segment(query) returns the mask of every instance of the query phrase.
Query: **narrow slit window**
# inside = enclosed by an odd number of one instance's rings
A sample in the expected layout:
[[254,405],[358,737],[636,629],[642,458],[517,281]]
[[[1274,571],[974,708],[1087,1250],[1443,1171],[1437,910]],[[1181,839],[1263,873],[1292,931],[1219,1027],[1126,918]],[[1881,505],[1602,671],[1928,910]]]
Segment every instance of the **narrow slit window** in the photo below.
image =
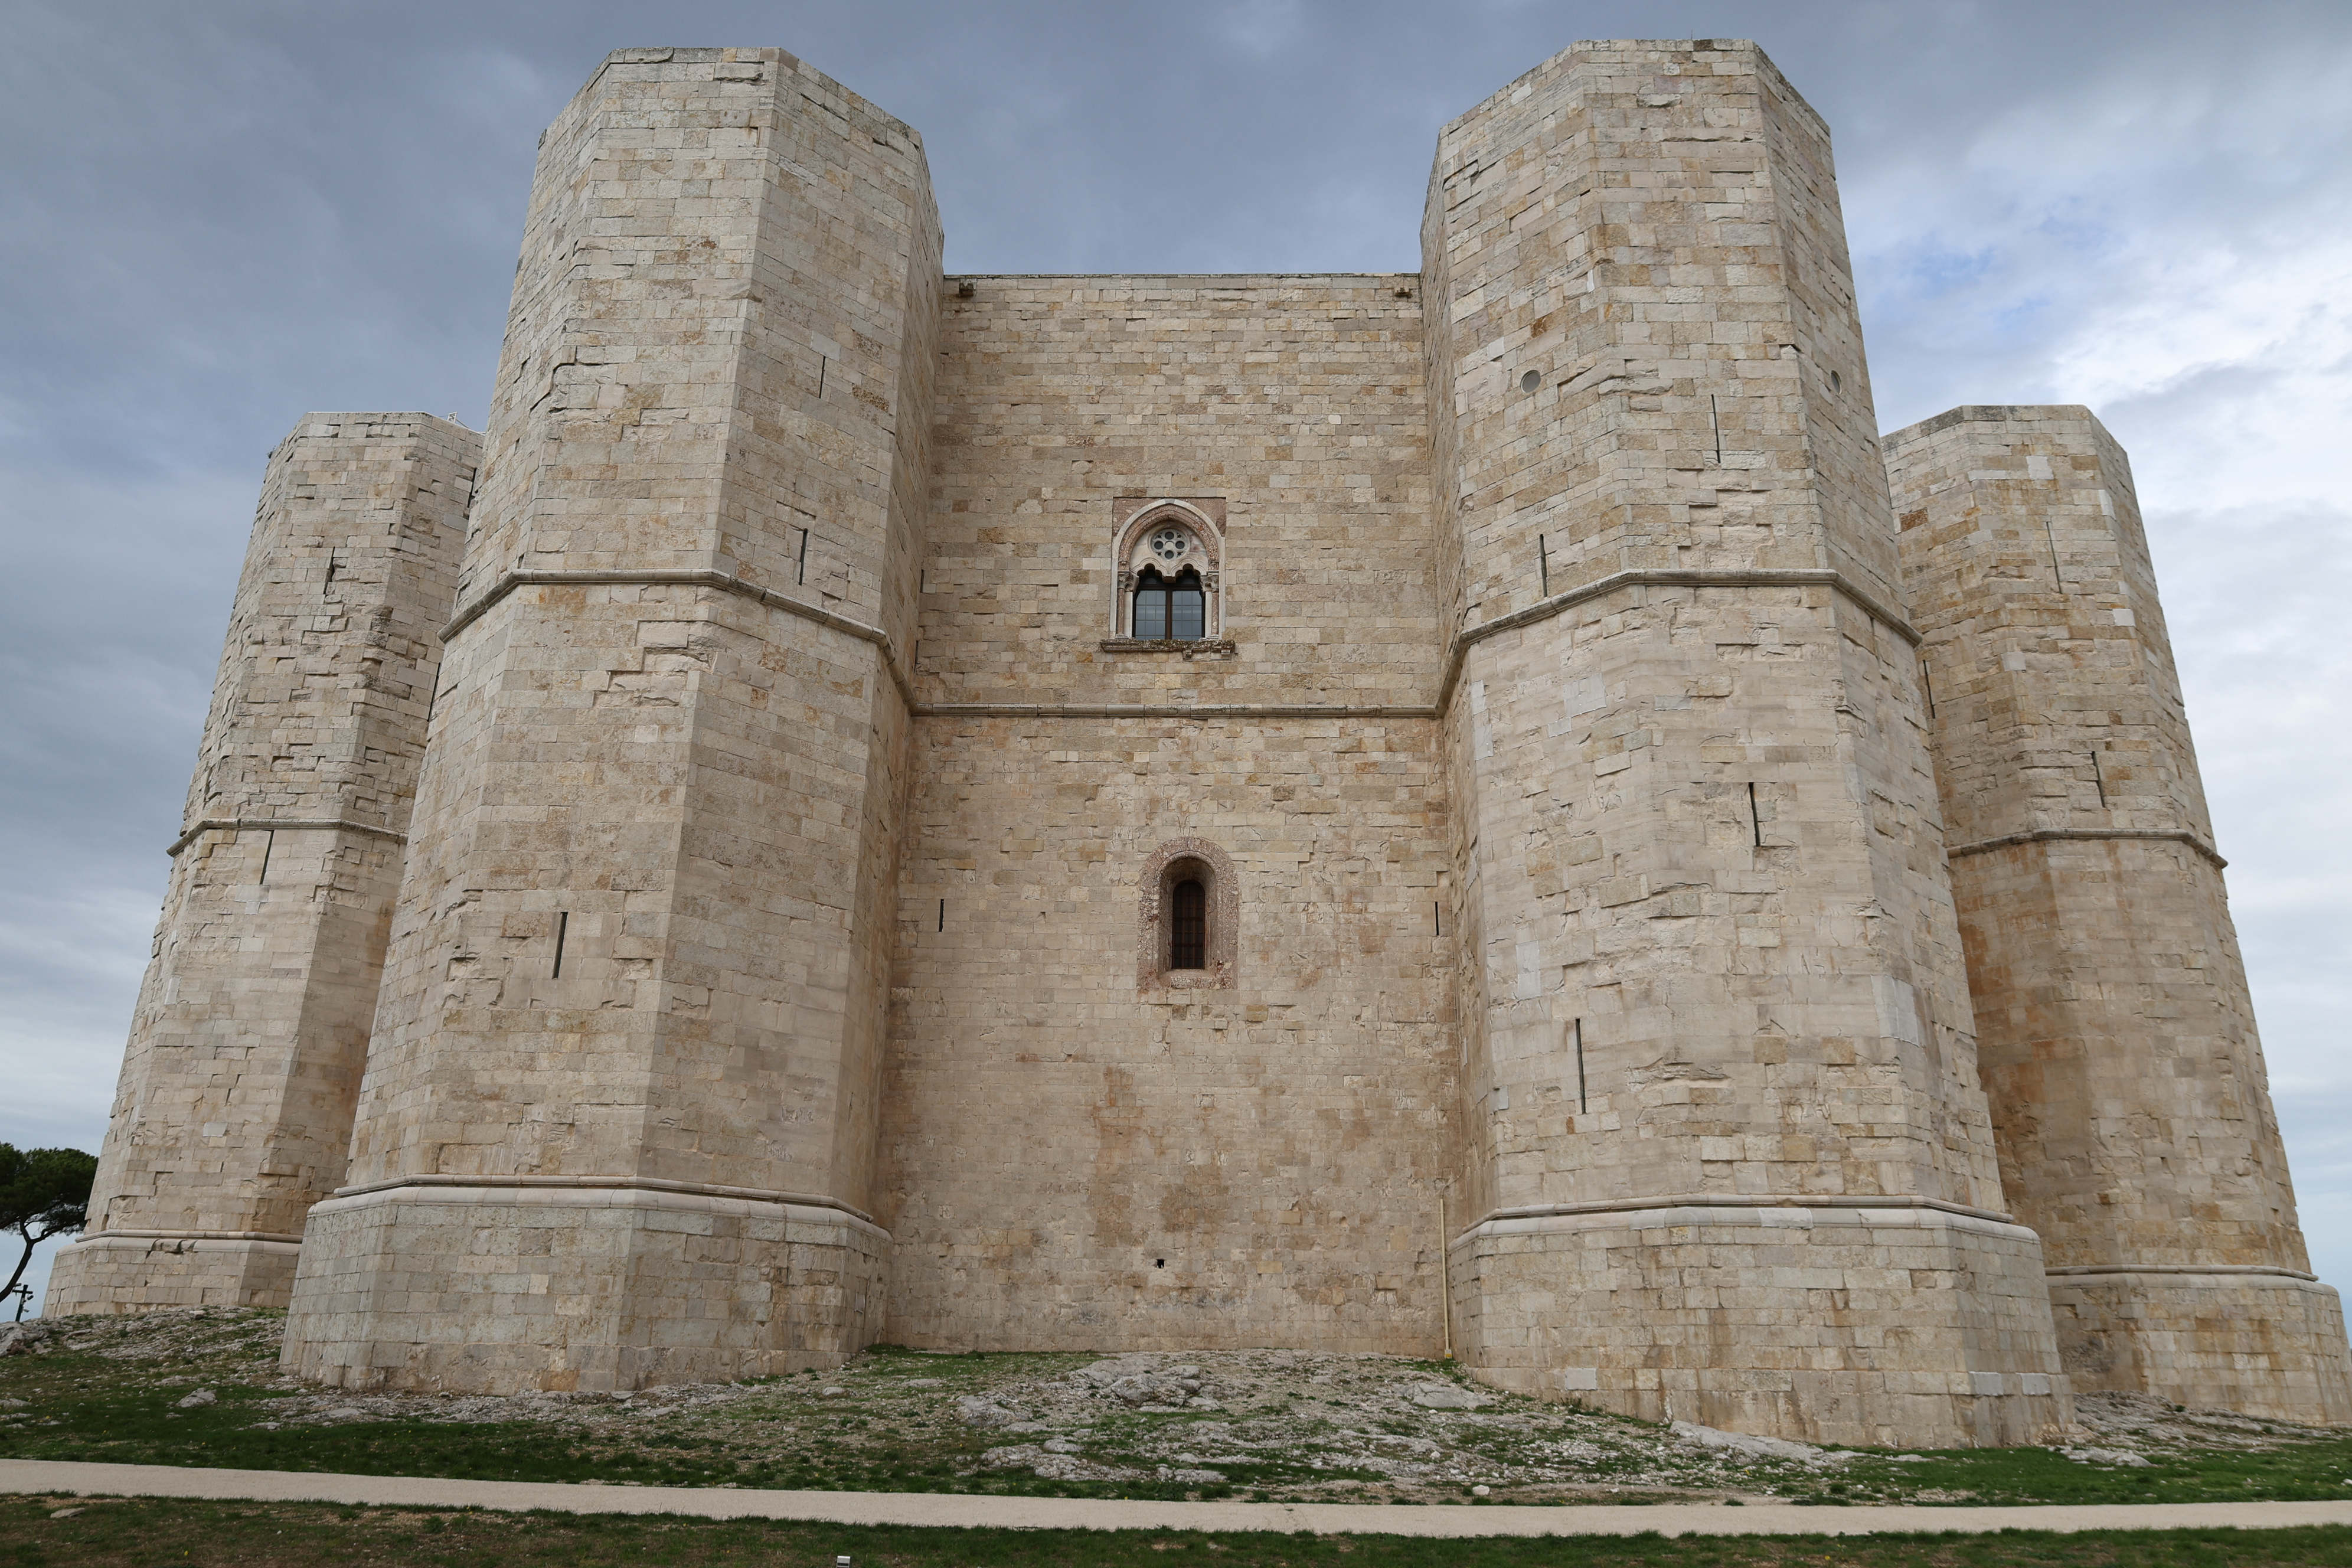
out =
[[1207,912],[1206,889],[1198,879],[1188,879],[1177,883],[1172,891],[1170,969],[1174,970],[1202,970],[1205,968]]

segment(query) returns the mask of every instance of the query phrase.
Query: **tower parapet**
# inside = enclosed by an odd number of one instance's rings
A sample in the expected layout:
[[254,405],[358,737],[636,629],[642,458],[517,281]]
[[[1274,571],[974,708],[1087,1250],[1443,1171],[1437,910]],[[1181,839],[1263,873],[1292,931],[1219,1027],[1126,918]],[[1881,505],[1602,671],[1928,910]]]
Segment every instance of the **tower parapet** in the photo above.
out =
[[413,798],[480,446],[475,432],[419,414],[310,414],[270,457],[150,966],[142,988],[85,1235],[57,1258],[46,1310],[122,1312],[185,1305],[286,1306],[306,1209],[341,1183]]
[[1456,623],[1445,707],[1459,839],[1467,1190],[1450,1267],[1465,1363],[1496,1384],[1641,1415],[1833,1442],[1953,1445],[2033,1440],[2067,1418],[2034,1235],[2003,1212],[1922,728],[1923,716],[1825,128],[1752,44],[1705,41],[1576,45],[1443,131],[1423,232],[1433,415]]
[[289,1366],[345,1386],[604,1389],[835,1364],[876,1332],[888,1238],[867,1216],[908,710],[902,687],[935,352],[940,236],[915,133],[782,50],[651,49],[612,55],[543,139],[441,699],[344,1189],[312,1210],[286,1340]]
[[2010,1201],[2043,1238],[2059,1343],[2075,1384],[2312,1423],[2352,1421],[2352,1373],[2337,1294],[2311,1276],[2179,688],[2126,454],[2087,409],[2076,406],[1965,406],[1895,433],[1887,443],[1906,578],[1934,700],[1932,734],[1988,1086]]

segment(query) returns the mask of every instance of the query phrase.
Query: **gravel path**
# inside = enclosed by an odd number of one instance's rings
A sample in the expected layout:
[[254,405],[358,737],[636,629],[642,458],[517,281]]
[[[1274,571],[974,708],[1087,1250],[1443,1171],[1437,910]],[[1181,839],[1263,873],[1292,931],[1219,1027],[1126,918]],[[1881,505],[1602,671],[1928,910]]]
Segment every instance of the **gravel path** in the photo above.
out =
[[1441,1537],[1634,1534],[1652,1530],[1670,1535],[1852,1535],[1902,1531],[1989,1532],[2011,1528],[2058,1531],[2352,1525],[2352,1501],[2012,1507],[1805,1507],[1776,1504],[1533,1507],[1442,1505],[1416,1507],[1319,1503],[1160,1502],[900,1493],[775,1491],[711,1488],[635,1488],[0,1459],[0,1492],[331,1503],[386,1507],[457,1507],[586,1513],[660,1513],[708,1518],[758,1518],[918,1526],[1286,1531]]

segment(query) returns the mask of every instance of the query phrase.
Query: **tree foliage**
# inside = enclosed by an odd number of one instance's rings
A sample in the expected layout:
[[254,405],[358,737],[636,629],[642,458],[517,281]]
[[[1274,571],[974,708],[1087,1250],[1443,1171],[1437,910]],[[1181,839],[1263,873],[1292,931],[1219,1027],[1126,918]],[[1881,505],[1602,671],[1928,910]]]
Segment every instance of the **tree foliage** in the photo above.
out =
[[0,1228],[15,1231],[25,1240],[22,1253],[2,1292],[14,1289],[26,1268],[35,1247],[52,1237],[81,1228],[87,1222],[87,1207],[97,1167],[97,1157],[75,1149],[62,1148],[21,1151],[0,1142]]

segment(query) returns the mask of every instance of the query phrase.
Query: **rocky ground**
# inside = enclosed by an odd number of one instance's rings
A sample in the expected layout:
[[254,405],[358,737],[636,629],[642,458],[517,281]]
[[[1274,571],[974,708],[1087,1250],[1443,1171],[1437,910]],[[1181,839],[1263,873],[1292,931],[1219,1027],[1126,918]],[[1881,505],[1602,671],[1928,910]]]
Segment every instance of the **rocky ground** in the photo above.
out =
[[[523,1449],[569,1455],[579,1466],[543,1478],[696,1479],[704,1483],[1383,1501],[1875,1500],[1956,1501],[2011,1495],[1961,1473],[1976,1457],[1838,1451],[1676,1424],[1664,1427],[1478,1389],[1452,1366],[1387,1357],[1260,1351],[1179,1354],[944,1354],[876,1348],[839,1370],[739,1384],[671,1386],[623,1395],[536,1394],[500,1398],[326,1392],[290,1380],[276,1367],[282,1317],[260,1312],[195,1309],[133,1318],[40,1321],[0,1336],[0,1453],[51,1453],[72,1428],[143,1410],[166,1449],[181,1436],[184,1463],[236,1463],[262,1436],[309,1459],[297,1468],[336,1468],[320,1455],[375,1434],[404,1456],[404,1473],[426,1473],[438,1432],[523,1433]],[[2215,1458],[2312,1452],[2330,1488],[2347,1474],[2341,1436],[2129,1396],[2093,1395],[2079,1401],[2081,1429],[2063,1449],[2015,1451],[2059,1478],[2210,1471]]]

